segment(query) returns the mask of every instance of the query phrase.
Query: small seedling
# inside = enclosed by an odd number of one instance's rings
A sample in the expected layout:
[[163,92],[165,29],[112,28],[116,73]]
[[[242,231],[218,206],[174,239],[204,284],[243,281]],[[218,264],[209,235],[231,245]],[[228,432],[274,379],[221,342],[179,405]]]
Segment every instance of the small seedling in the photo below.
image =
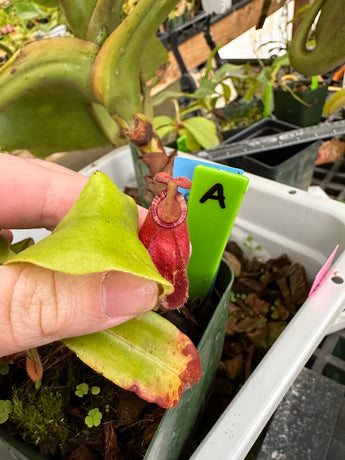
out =
[[10,400],[0,400],[0,424],[2,424],[6,422],[8,420],[9,416],[9,415],[12,411],[12,404]]
[[89,390],[89,388],[88,384],[84,383],[83,383],[76,385],[76,389],[75,394],[79,397],[81,398],[87,395]]
[[92,386],[91,388],[91,392],[93,395],[97,395],[99,394],[101,390],[100,387],[96,386]]
[[266,318],[260,318],[257,322],[257,327],[262,327],[266,324],[267,320]]
[[253,237],[249,236],[245,239],[244,245],[249,252],[252,252],[261,250],[262,248],[258,243],[257,245]]
[[276,307],[275,306],[271,306],[271,308],[270,315],[272,319],[279,319],[279,315]]
[[4,376],[8,374],[10,369],[9,365],[5,364],[7,365],[1,365],[0,368],[0,375],[3,375]]
[[89,411],[87,416],[85,418],[85,424],[90,428],[99,426],[101,422],[102,417],[102,413],[100,412],[98,408],[94,408]]
[[97,395],[99,394],[101,390],[100,387],[96,386],[92,386],[91,389],[87,383],[82,383],[78,385],[77,384],[75,394],[79,397],[81,398],[87,395],[89,392],[90,391],[92,395]]

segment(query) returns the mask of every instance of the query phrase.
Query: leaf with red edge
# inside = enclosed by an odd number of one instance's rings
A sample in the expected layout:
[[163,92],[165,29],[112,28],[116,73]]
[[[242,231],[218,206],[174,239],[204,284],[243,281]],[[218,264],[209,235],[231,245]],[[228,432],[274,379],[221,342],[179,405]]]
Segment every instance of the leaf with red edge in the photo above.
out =
[[140,316],[110,329],[85,336],[65,339],[64,343],[79,356],[79,358],[92,368],[121,387],[134,392],[140,397],[146,400],[157,404],[164,408],[171,408],[177,405],[184,390],[199,381],[201,374],[201,364],[199,354],[189,338],[166,319],[154,312],[148,312]]

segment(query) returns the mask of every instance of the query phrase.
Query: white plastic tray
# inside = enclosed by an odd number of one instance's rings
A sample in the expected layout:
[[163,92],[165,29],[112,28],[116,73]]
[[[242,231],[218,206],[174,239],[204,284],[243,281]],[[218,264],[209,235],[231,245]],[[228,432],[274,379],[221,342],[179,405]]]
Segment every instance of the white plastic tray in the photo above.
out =
[[[339,281],[345,281],[345,205],[341,203],[247,173],[250,180],[249,188],[244,198],[230,238],[235,240],[242,246],[247,236],[251,236],[261,245],[266,256],[276,257],[286,252],[293,261],[298,261],[304,265],[309,279],[313,279],[336,245],[339,244],[338,252],[332,267],[323,283],[301,308],[206,437],[192,457],[193,460],[208,460],[212,458],[232,460],[243,460],[285,394],[324,336],[329,332],[341,329],[345,326],[345,313],[340,314],[345,306],[345,283],[337,284],[334,277]],[[105,156],[81,171],[88,176],[95,170],[103,171],[122,189],[127,185],[135,185],[135,176],[129,148],[125,146]],[[35,234],[36,240],[46,236],[47,232],[39,229]],[[22,231],[17,237],[25,236]]]

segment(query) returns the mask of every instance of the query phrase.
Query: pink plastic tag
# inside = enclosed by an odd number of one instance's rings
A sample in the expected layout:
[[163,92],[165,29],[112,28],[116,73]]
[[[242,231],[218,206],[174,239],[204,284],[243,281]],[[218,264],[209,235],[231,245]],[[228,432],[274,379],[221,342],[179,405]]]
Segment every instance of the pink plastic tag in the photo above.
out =
[[322,282],[331,265],[332,262],[339,246],[340,245],[337,245],[325,263],[319,271],[316,276],[314,280],[310,291],[308,295],[308,297],[310,297],[316,289]]

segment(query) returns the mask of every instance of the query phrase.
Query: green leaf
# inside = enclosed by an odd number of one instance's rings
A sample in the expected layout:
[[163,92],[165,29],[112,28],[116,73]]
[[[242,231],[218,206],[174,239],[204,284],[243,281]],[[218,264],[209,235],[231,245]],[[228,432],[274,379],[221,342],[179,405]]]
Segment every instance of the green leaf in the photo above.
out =
[[211,71],[212,71],[213,65],[213,59],[221,47],[225,45],[220,43],[219,43],[212,49],[211,53],[210,53],[206,63],[206,71],[205,75],[207,79],[208,78]]
[[217,130],[215,125],[212,121],[207,119],[203,117],[192,117],[181,122],[186,130],[190,132],[194,137],[199,144],[206,150],[214,148],[219,145],[219,139],[217,135]]
[[92,386],[91,389],[91,391],[92,395],[96,395],[100,394],[101,390],[100,387],[96,386]]
[[199,83],[200,85],[196,90],[194,94],[195,99],[200,99],[213,95],[215,92],[215,88],[211,81],[204,78],[202,78]]
[[14,5],[13,4],[13,8],[21,19],[24,22],[35,19],[36,18],[40,15],[40,10],[36,8],[34,4],[30,3],[27,1],[16,1]]
[[149,312],[110,329],[81,337],[65,339],[63,342],[73,351],[89,366],[123,388],[134,392],[140,397],[148,401],[156,403],[165,408],[174,407],[179,401],[182,391],[198,380],[200,376],[200,361],[196,349],[188,338],[172,324],[161,316],[153,312]]
[[101,130],[94,116],[91,104],[95,101],[91,87],[91,72],[98,49],[94,44],[70,37],[58,37],[33,43],[21,49],[0,69],[0,149],[9,151],[19,148],[25,148],[42,157],[54,152],[95,147],[110,144],[108,139]]
[[201,149],[201,145],[196,141],[194,137],[190,132],[186,131],[185,136],[184,134],[185,139],[186,149],[188,152],[196,152],[200,150]]
[[85,39],[89,24],[96,5],[98,0],[59,0],[63,10],[66,18],[72,31],[74,36],[80,38]]
[[171,117],[163,115],[159,116],[154,117],[153,124],[154,129],[158,129],[164,126],[171,124],[173,120]]
[[216,70],[212,79],[215,83],[219,83],[225,79],[230,77],[234,74],[238,76],[240,75],[239,71],[243,69],[243,66],[241,66],[233,64],[223,64],[220,68]]
[[151,38],[150,42],[144,51],[141,61],[141,81],[145,84],[155,76],[160,67],[168,63],[169,59],[168,51],[167,50],[159,38],[155,35]]
[[0,424],[2,424],[6,422],[8,420],[9,416],[9,415],[12,411],[12,404],[10,400],[0,400]]
[[155,281],[160,284],[164,295],[173,292],[173,286],[159,274],[153,263],[149,254],[138,238],[138,211],[133,199],[121,192],[106,175],[98,171],[93,174],[76,202],[70,211],[49,236],[10,259],[7,264],[22,262],[31,263],[52,270],[77,275],[117,270],[129,273]]
[[10,369],[9,365],[5,364],[7,365],[1,365],[0,368],[0,375],[8,375],[8,374],[10,370]]
[[8,239],[1,235],[0,236],[0,265],[5,263],[13,254],[13,253],[10,248],[10,243]]
[[94,426],[96,427],[100,425],[102,418],[102,414],[97,407],[93,409],[89,410],[88,414],[85,418],[85,422],[88,427],[90,428]]
[[340,89],[342,90],[336,92],[327,100],[326,101],[323,108],[323,114],[324,116],[328,116],[333,113],[335,112],[345,105],[345,88]]
[[[96,4],[89,21],[86,24],[87,28],[86,37],[85,35],[86,40],[91,41],[99,45],[101,45],[109,35],[120,23],[124,17],[124,13],[122,7],[124,3],[124,0],[97,0]],[[80,3],[84,11],[85,8],[85,3],[90,3],[90,1],[83,0],[81,2],[73,0],[71,7],[74,10],[76,3]],[[77,23],[81,22],[77,17]],[[61,0],[65,3],[67,1]],[[91,0],[91,4],[94,2]]]
[[85,149],[109,145],[110,142],[101,129],[93,113],[92,107],[88,100],[68,86],[54,84],[33,90],[14,102],[0,113],[0,142],[1,150],[10,151],[17,149],[27,149],[36,156],[43,157],[56,152]]
[[229,102],[231,95],[231,87],[224,83],[221,83],[223,93],[226,104],[227,103]]
[[34,242],[33,238],[29,237],[15,243],[11,244],[10,248],[14,253],[18,253],[22,251],[28,247],[33,245],[34,243]]
[[[173,99],[177,99],[186,95],[185,93],[178,91],[169,90],[165,90],[152,97],[152,104],[155,106],[159,105],[168,100]],[[191,97],[193,96],[189,96],[187,97]]]
[[176,127],[172,125],[167,125],[156,129],[156,132],[160,139],[164,139],[163,138],[171,133],[175,133],[176,135]]
[[82,398],[84,396],[88,394],[89,388],[88,384],[84,383],[83,383],[76,385],[76,389],[75,393],[78,397]]

